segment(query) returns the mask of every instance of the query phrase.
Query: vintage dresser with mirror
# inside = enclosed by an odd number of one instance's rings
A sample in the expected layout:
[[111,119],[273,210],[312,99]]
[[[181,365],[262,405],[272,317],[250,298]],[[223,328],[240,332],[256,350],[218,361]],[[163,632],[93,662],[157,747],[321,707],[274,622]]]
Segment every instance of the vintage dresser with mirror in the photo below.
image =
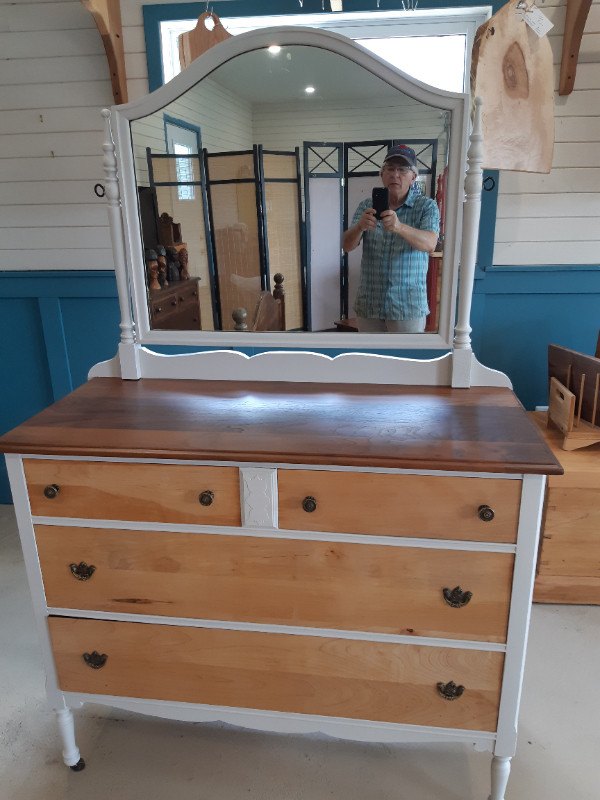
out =
[[[122,315],[121,338],[116,357],[91,369],[89,382],[2,438],[42,643],[49,701],[59,718],[65,764],[82,769],[71,710],[90,702],[181,720],[222,721],[262,730],[325,734],[365,741],[467,743],[492,752],[491,799],[502,800],[513,757],[545,476],[562,471],[502,375],[479,364],[471,353],[469,321],[481,186],[477,101],[466,182],[469,96],[437,92],[406,77],[341,36],[309,29],[278,28],[240,35],[210,49],[171,82],[141,101],[104,112],[108,208]],[[439,139],[438,160],[448,166],[438,323],[423,334],[361,334],[335,331],[340,306],[315,306],[325,289],[310,295],[305,247],[298,247],[298,208],[310,233],[312,281],[323,286],[334,275],[334,294],[339,298],[339,220],[332,228],[335,271],[325,273],[316,241],[326,243],[317,219],[340,189],[339,179],[309,198],[312,178],[298,180],[298,153],[288,131],[307,129],[298,114],[322,119],[311,141],[340,141],[339,117],[350,109],[344,80],[360,99],[349,129],[353,142]],[[199,288],[200,326],[162,328],[153,322],[153,304],[161,289],[148,232],[158,220],[167,225],[166,260],[187,249],[178,281]],[[227,314],[254,292],[271,292],[276,272],[283,275],[287,315],[281,331],[228,330]],[[183,179],[174,160],[148,143],[166,121],[187,119],[200,127],[206,154],[182,159],[194,163],[192,181]],[[252,265],[228,259],[225,239],[234,230],[263,243]],[[439,349],[441,356],[427,361],[368,352],[403,348]],[[275,117],[289,124],[283,141],[266,140]],[[292,97],[309,77],[324,98]],[[235,120],[236,139],[224,123],[235,104],[248,129]],[[407,108],[425,127],[402,130]],[[209,101],[227,93],[232,105],[220,110]],[[181,184],[196,198],[184,214]],[[246,76],[253,95],[244,103],[239,95]],[[344,351],[334,358],[317,350],[324,348]],[[292,208],[292,223],[276,215]],[[275,250],[278,232],[288,249]],[[268,46],[281,46],[277,62]],[[186,352],[164,354],[170,344]],[[139,200],[149,187],[152,203]],[[250,357],[244,349],[266,348]]]

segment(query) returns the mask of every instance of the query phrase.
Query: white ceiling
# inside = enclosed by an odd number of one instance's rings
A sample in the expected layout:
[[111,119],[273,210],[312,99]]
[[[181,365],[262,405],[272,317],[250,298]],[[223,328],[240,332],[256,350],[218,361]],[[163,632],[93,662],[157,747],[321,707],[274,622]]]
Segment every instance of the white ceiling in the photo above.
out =
[[[403,96],[388,84],[365,69],[339,55],[315,47],[289,46],[281,49],[280,53],[273,55],[265,50],[259,50],[239,56],[218,68],[211,76],[217,83],[255,104],[293,102],[303,100],[307,102],[340,101],[352,100],[358,106],[363,99],[386,98],[393,104]],[[304,88],[309,85],[315,88],[314,94],[308,95]]]

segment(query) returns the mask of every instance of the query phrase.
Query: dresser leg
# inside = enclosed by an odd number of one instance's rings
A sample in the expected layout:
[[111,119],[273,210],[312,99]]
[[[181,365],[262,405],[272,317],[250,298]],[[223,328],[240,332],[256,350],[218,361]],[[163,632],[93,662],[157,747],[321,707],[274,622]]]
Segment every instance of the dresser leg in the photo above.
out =
[[505,792],[508,781],[510,770],[510,764],[511,758],[494,756],[492,760],[491,769],[491,794],[489,800],[504,800]]
[[70,709],[65,707],[56,711],[63,747],[62,752],[64,763],[74,771],[81,771],[85,766],[84,760],[80,757],[80,753],[75,742],[73,714]]

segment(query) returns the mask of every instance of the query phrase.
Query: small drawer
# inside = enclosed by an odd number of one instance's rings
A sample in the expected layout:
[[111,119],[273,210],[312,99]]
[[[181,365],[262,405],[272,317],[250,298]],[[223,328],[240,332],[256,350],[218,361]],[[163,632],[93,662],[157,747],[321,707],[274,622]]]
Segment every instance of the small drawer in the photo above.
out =
[[23,463],[28,487],[32,515],[39,516],[123,520],[149,522],[239,526],[241,522],[239,476],[237,467],[212,467],[189,465],[25,459]]
[[[52,617],[48,621],[60,687],[64,691],[205,704],[473,730],[488,731],[496,730],[504,654],[503,653],[307,636]],[[451,702],[439,692],[453,693],[451,683],[465,690]]]
[[237,536],[98,529],[36,525],[35,532],[48,606],[53,607],[286,625],[505,643],[513,562],[512,554],[467,552]]
[[514,543],[516,539],[520,502],[521,486],[520,480],[349,472],[281,469],[278,473],[279,524],[282,529],[464,540],[472,540]]

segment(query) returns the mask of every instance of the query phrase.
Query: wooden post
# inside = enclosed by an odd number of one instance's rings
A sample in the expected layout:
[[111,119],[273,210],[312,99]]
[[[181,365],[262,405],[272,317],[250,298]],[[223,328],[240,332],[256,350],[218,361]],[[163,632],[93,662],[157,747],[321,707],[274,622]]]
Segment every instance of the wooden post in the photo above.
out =
[[580,46],[584,28],[591,6],[591,0],[567,0],[566,16],[563,37],[563,42],[558,94],[562,96],[570,94],[574,86]]
[[127,88],[120,5],[120,0],[80,0],[85,8],[89,10],[95,21],[103,42],[108,61],[114,100],[115,104],[128,103]]

